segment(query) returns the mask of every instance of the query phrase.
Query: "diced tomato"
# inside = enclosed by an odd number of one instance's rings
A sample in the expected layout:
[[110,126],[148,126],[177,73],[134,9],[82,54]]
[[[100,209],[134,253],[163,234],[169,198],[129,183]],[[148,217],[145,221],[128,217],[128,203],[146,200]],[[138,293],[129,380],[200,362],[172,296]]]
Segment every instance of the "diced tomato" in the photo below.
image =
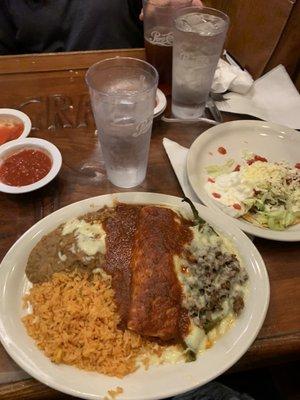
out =
[[237,210],[241,210],[241,205],[237,203],[234,203],[233,205],[233,209],[234,208]]
[[300,163],[296,163],[295,166],[295,168],[300,169]]
[[214,192],[212,193],[213,197],[217,198],[221,198],[221,194]]
[[264,157],[258,155],[254,155],[254,158],[247,161],[248,166],[249,165],[252,165],[254,162],[259,161],[264,162],[268,162],[268,160]]
[[240,165],[239,164],[235,167],[234,171],[240,171]]
[[223,155],[227,154],[227,150],[223,147],[219,147],[218,150],[219,153]]
[[257,155],[255,155],[254,158],[255,161],[268,162],[268,160],[264,157]]
[[208,182],[215,183],[215,180],[209,177],[208,180]]

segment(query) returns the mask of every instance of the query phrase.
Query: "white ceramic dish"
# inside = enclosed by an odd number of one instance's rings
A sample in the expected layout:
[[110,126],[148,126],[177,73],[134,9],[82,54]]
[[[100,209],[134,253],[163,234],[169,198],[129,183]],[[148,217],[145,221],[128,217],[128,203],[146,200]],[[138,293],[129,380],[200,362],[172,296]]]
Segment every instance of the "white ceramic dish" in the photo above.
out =
[[32,184],[24,186],[11,186],[0,182],[0,192],[15,194],[30,192],[40,188],[44,186],[54,179],[58,173],[61,167],[62,163],[62,159],[61,154],[57,147],[51,143],[45,140],[36,138],[26,138],[24,139],[19,139],[8,142],[0,146],[0,163],[5,158],[12,154],[22,150],[26,148],[32,148],[39,149],[45,152],[51,158],[52,162],[52,166],[50,171],[45,177],[38,181]]
[[22,133],[17,140],[19,140],[25,138],[29,135],[32,126],[30,118],[24,113],[18,110],[7,108],[0,108],[0,117],[3,116],[13,116],[17,118],[23,122],[24,126],[23,132]]
[[[234,159],[238,164],[241,160],[243,151],[246,150],[265,157],[271,161],[285,161],[293,165],[300,162],[300,133],[292,129],[275,124],[262,121],[255,121],[236,121],[224,123],[209,129],[199,136],[192,145],[189,151],[187,159],[187,172],[189,181],[194,191],[202,202],[213,210],[221,210],[219,203],[211,198],[204,187],[208,177],[206,167],[213,164],[223,164],[229,159]],[[249,234],[268,239],[282,241],[300,241],[300,223],[283,231],[276,231],[261,227],[256,226],[244,220],[228,217],[236,223],[238,227]],[[216,150],[220,147],[224,147],[227,151],[227,155],[222,155]]]
[[156,98],[157,104],[154,110],[154,118],[162,114],[166,107],[167,103],[166,97],[163,92],[159,89],[157,89]]
[[97,209],[105,205],[111,206],[115,200],[131,203],[164,204],[190,210],[188,206],[182,203],[180,198],[161,194],[131,192],[100,196],[88,199],[67,206],[55,212],[38,222],[18,240],[5,256],[0,266],[0,336],[2,344],[13,359],[28,373],[45,384],[65,393],[87,399],[99,399],[104,397],[108,390],[121,386],[125,392],[118,396],[118,400],[141,400],[160,399],[182,393],[202,385],[224,372],[242,356],[257,336],[265,317],[269,300],[269,280],[264,263],[259,253],[248,237],[235,226],[226,216],[218,215],[206,207],[197,205],[200,215],[230,238],[234,243],[245,263],[249,276],[249,293],[246,299],[245,309],[235,325],[210,349],[206,351],[195,362],[153,366],[147,371],[140,369],[122,379],[115,378],[92,372],[83,371],[70,366],[53,364],[36,346],[32,339],[28,336],[21,321],[22,312],[21,300],[28,287],[29,283],[25,275],[25,267],[29,253],[41,238],[66,220]]

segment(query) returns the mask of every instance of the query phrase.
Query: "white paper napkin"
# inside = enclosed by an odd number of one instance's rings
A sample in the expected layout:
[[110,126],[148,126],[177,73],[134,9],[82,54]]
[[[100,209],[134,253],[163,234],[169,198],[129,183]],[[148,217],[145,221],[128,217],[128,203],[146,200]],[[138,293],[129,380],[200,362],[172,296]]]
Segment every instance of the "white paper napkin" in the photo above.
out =
[[201,203],[199,199],[193,190],[188,181],[186,166],[187,157],[188,149],[169,139],[163,137],[163,145],[168,156],[171,164],[179,182],[185,196],[189,198],[195,202]]
[[284,67],[285,66],[279,65],[254,82],[251,88],[245,95],[238,94],[233,92],[223,95],[227,100],[216,103],[219,110],[224,111],[241,114],[246,114],[255,116],[263,120],[280,124],[296,129],[300,129],[300,96]]
[[216,93],[223,93],[229,90],[238,93],[245,94],[251,87],[253,83],[253,80],[251,76],[246,70],[242,70],[239,66],[230,64],[222,59],[220,59],[217,66],[215,73],[213,82],[211,90]]

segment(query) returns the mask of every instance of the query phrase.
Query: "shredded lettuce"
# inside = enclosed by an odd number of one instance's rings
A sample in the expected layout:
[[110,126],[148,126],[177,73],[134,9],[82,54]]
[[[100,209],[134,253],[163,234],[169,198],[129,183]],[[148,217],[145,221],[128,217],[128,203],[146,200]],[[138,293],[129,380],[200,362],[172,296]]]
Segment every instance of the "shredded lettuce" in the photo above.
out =
[[[250,221],[250,215],[257,224],[275,230],[283,230],[290,226],[300,222],[300,178],[299,171],[285,163],[278,164],[274,171],[277,178],[273,180],[272,164],[270,167],[270,172],[264,175],[264,179],[254,179],[256,175],[260,176],[260,169],[258,163],[256,169],[246,164],[247,159],[253,158],[253,153],[244,151],[243,160],[241,164],[241,168],[246,168],[241,170],[242,178],[238,177],[240,181],[239,185],[244,182],[247,187],[250,188],[250,196],[246,199],[240,200],[243,205],[242,212],[247,220],[246,215],[247,213]],[[206,167],[207,174],[214,178],[220,177],[218,176],[231,174],[234,170],[236,163],[234,159],[230,159],[221,165],[211,165]],[[251,169],[253,174],[252,179],[246,174],[243,174]]]
[[247,210],[253,209],[254,208],[260,211],[264,211],[265,210],[265,206],[264,201],[260,200],[262,199],[254,198],[251,198],[243,200],[244,205],[245,205]]
[[266,226],[273,230],[283,230],[290,226],[294,224],[296,220],[296,218],[300,216],[300,212],[294,212],[283,210],[280,211],[262,212],[259,211],[253,214],[253,218],[261,225]]
[[273,230],[283,230],[290,226],[294,224],[296,220],[300,217],[300,211],[294,211],[286,209],[282,206],[281,210],[276,204],[275,209],[272,210],[272,205],[269,204],[269,200],[268,193],[264,193],[260,198],[255,198],[255,197],[244,200],[243,202],[246,208],[247,212],[250,211],[251,215],[256,221],[259,225],[266,226]]
[[242,153],[242,158],[247,161],[248,160],[252,159],[254,157],[254,153],[248,150],[243,150]]
[[225,164],[219,165],[211,165],[206,167],[206,170],[209,175],[213,177],[216,177],[225,174],[229,174],[227,173],[233,172],[233,167],[235,164],[235,163],[234,159],[229,159]]

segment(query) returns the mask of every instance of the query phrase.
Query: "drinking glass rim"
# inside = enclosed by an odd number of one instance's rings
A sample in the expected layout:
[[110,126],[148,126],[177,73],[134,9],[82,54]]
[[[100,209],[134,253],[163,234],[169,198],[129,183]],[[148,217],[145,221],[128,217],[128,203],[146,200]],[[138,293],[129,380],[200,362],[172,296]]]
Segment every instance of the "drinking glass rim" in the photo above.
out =
[[211,7],[191,6],[187,6],[189,7],[184,7],[177,10],[173,22],[174,20],[174,26],[178,31],[183,32],[187,34],[197,34],[197,32],[184,31],[183,29],[177,27],[175,22],[178,17],[179,17],[180,13],[184,11],[185,10],[196,10],[203,11],[207,10],[214,11],[218,14],[224,16],[224,20],[227,24],[227,28],[229,25],[230,19],[228,15],[221,11],[217,9]]
[[115,60],[124,60],[137,61],[142,64],[148,66],[154,73],[154,82],[153,86],[157,86],[159,77],[156,68],[146,61],[137,58],[131,57],[127,57],[117,56],[115,57],[108,58],[99,61],[90,66],[86,72],[85,77],[85,81],[88,87],[91,88],[101,95],[109,97],[135,97],[142,94],[149,92],[154,88],[152,87],[148,88],[137,92],[138,93],[130,94],[123,93],[121,94],[113,94],[105,92],[102,91],[97,89],[94,85],[89,82],[89,72],[94,68],[100,64],[102,64]]

